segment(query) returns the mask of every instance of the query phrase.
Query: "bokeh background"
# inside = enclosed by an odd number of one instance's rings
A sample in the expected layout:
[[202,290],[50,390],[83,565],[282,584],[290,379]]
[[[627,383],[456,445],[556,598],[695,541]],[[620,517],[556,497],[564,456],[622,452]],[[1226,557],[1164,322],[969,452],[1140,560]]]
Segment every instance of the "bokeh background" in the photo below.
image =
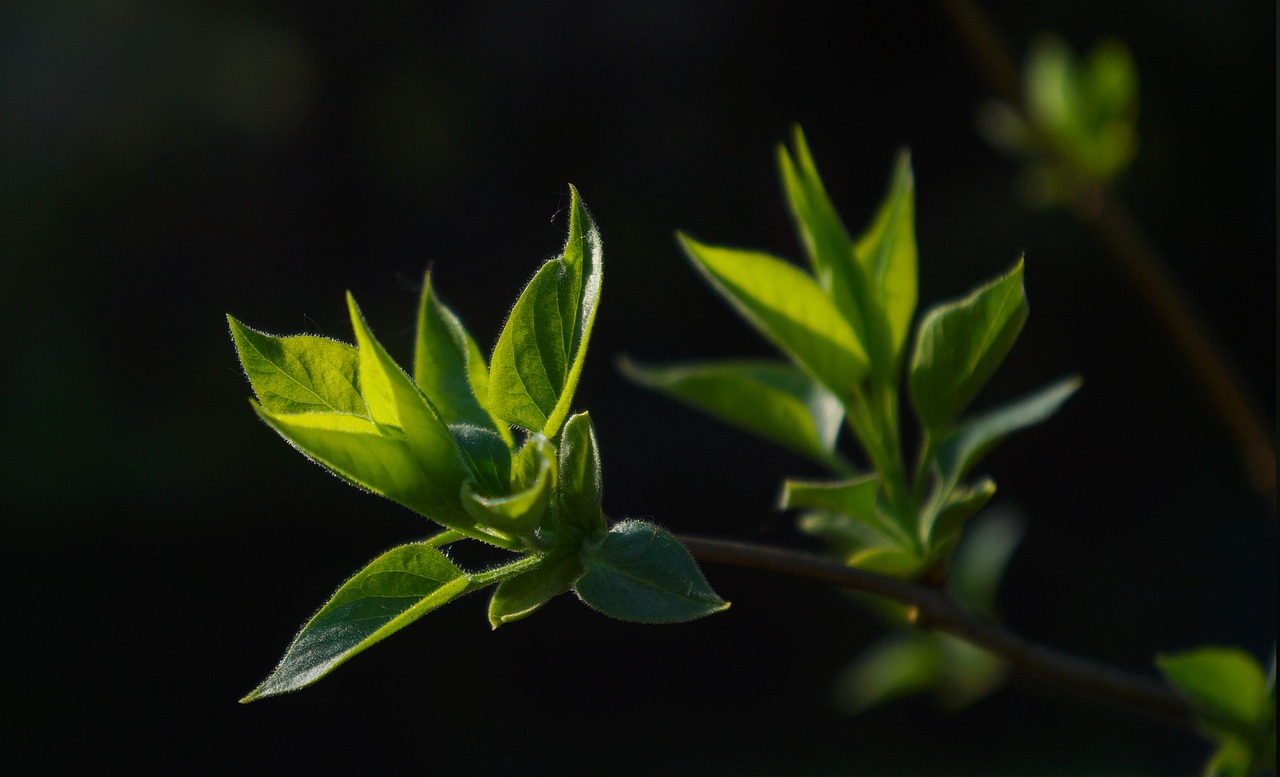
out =
[[[1000,597],[1007,622],[1030,638],[1145,673],[1153,652],[1207,643],[1239,644],[1265,659],[1275,637],[1275,524],[1172,348],[1092,234],[1066,215],[1029,211],[1016,195],[1016,166],[983,145],[973,115],[990,94],[939,6],[931,3],[645,2],[298,3],[18,0],[0,8],[0,572],[6,582],[2,702],[7,761],[83,773],[359,774],[393,770],[632,775],[1195,774],[1208,748],[1192,735],[1020,679],[965,713],[946,714],[920,699],[850,719],[832,710],[831,679],[884,631],[880,622],[842,595],[817,585],[722,567],[705,570],[734,609],[706,621],[658,629],[611,622],[564,597],[534,618],[490,634],[480,596],[448,606],[301,693],[244,707],[235,702],[270,670],[295,630],[347,575],[387,547],[428,533],[421,519],[324,475],[255,420],[224,322],[226,312],[267,331],[350,337],[341,293],[352,289],[393,354],[408,359],[417,289],[425,267],[480,341],[491,346],[521,285],[563,242],[568,181],[576,185],[600,222],[607,254],[602,310],[576,405],[591,409],[603,448],[609,514],[649,517],[677,531],[810,547],[772,507],[781,476],[817,474],[809,464],[626,384],[613,365],[621,353],[652,360],[767,354],[769,349],[706,288],[674,247],[673,230],[799,258],[774,174],[774,146],[802,123],[834,199],[855,229],[872,213],[898,146],[914,151],[923,304],[958,296],[1025,253],[1032,314],[1023,338],[981,402],[997,402],[1074,371],[1086,384],[1057,419],[1012,441],[985,465],[1001,487],[996,505],[1022,514],[1027,530]],[[1078,49],[1115,34],[1132,48],[1141,79],[1140,153],[1121,189],[1176,273],[1194,293],[1269,415],[1275,406],[1275,4],[1256,2],[990,2],[983,6],[1018,52],[1040,30],[1056,30]]]

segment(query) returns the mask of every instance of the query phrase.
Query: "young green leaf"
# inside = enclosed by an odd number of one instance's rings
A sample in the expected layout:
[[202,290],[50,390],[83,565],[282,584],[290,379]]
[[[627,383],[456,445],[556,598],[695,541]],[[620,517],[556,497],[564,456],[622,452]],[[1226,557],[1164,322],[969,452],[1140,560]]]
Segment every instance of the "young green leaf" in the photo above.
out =
[[487,395],[488,371],[483,354],[456,314],[441,301],[434,288],[431,273],[427,272],[420,302],[414,364],[414,379],[448,425],[463,424],[510,434],[504,426],[496,424],[484,408]]
[[396,548],[380,556],[346,582],[301,630],[272,674],[243,699],[242,703],[299,689],[316,681],[347,660],[434,609],[465,593],[471,581],[438,551],[423,544],[412,544]]
[[490,494],[500,494],[508,491],[511,480],[511,452],[506,443],[496,432],[488,428],[480,428],[464,425],[453,425],[449,428],[458,444],[462,456],[480,492]]
[[880,510],[878,504],[881,483],[878,475],[873,474],[840,481],[811,481],[785,480],[779,503],[780,509],[804,509],[838,514],[854,520],[868,528],[889,545],[912,548],[912,539],[903,533],[895,521]]
[[401,435],[391,433],[368,420],[357,416],[323,413],[278,414],[254,404],[258,415],[302,453],[354,485],[384,496],[446,526],[462,529],[470,526],[472,521],[461,512],[456,492],[441,487],[425,475],[416,456]]
[[629,519],[616,525],[598,541],[587,543],[580,554],[584,571],[574,586],[576,593],[588,605],[606,615],[623,620],[644,623],[671,623],[689,621],[727,609],[729,604],[716,595],[685,547],[667,531],[653,524]]
[[575,189],[571,186],[571,214],[568,240],[560,258],[547,262],[527,285],[510,314],[493,353],[488,390],[489,411],[498,419],[554,438],[567,415],[583,365],[600,292],[603,258],[600,235]]
[[867,354],[850,325],[819,285],[801,270],[782,260],[760,253],[703,245],[680,233],[678,237],[687,255],[717,291],[731,303],[751,324],[838,397],[847,398],[868,367]]
[[1222,647],[1204,647],[1176,654],[1158,655],[1156,663],[1169,680],[1203,712],[1238,722],[1253,728],[1263,722],[1267,708],[1268,696],[1266,676],[1258,662],[1250,655],[1238,649]]
[[889,350],[884,361],[888,377],[892,378],[910,328],[917,300],[917,247],[915,233],[914,182],[909,151],[903,150],[899,155],[888,190],[870,225],[854,244],[853,253],[866,278],[886,324]]
[[492,495],[480,493],[472,480],[462,486],[462,503],[467,512],[481,525],[504,537],[515,538],[531,536],[537,528],[550,501],[555,479],[553,461],[543,457],[534,479],[526,484],[513,484],[520,490]]
[[556,514],[561,525],[555,528],[564,539],[589,537],[606,529],[606,523],[602,508],[602,470],[598,443],[589,415],[584,412],[570,417],[564,426],[558,451],[559,484],[556,492],[557,506]]
[[570,590],[582,572],[582,566],[576,555],[563,556],[550,556],[528,571],[499,583],[490,600],[488,615],[491,626],[495,629],[502,625],[527,617],[553,598]]
[[935,462],[944,481],[958,481],[971,471],[996,445],[1015,432],[1043,422],[1056,413],[1061,407],[1081,386],[1080,378],[1072,376],[1057,381],[1031,394],[966,420],[945,437],[939,446]]
[[441,515],[428,514],[448,526],[450,520],[461,519],[463,513],[457,495],[463,484],[470,477],[455,439],[435,408],[412,381],[391,358],[369,329],[353,297],[347,294],[348,306],[359,349],[360,364],[359,373],[362,392],[375,423],[400,429],[424,474],[434,490],[452,496],[429,507]]
[[228,315],[231,333],[244,369],[255,393],[264,408],[275,413],[329,412],[368,417],[368,410],[358,388],[357,372],[359,359],[356,349],[347,344],[325,338],[312,336],[278,337],[255,331]]
[[1023,263],[1020,259],[1011,271],[959,301],[937,307],[928,314],[920,326],[910,373],[911,397],[919,418],[930,434],[940,434],[967,405],[995,371],[1013,345],[1027,317],[1027,307],[1023,287]]
[[621,371],[634,382],[660,392],[724,421],[841,471],[847,471],[849,466],[834,452],[845,409],[831,392],[792,364],[762,361],[735,361],[667,366],[643,366],[624,359],[619,364]]

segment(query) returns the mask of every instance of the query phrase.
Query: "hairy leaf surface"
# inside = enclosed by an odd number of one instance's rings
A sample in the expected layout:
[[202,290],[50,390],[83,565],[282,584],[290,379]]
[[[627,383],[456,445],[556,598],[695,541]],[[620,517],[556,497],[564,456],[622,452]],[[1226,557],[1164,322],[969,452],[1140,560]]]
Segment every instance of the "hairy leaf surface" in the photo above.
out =
[[257,398],[267,410],[277,413],[329,412],[368,417],[368,410],[359,392],[357,375],[359,359],[356,349],[347,344],[317,336],[276,337],[254,330],[228,315],[229,325],[241,362]]
[[422,543],[398,547],[380,556],[345,583],[302,629],[289,647],[275,671],[253,691],[240,701],[244,702],[299,689],[316,681],[352,657],[434,609],[465,592],[470,580],[438,551]]

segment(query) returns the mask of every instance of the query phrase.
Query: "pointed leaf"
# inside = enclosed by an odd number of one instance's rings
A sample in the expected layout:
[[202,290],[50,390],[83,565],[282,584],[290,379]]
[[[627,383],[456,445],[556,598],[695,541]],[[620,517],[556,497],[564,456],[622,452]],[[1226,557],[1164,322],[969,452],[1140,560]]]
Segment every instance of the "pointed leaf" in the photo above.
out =
[[866,279],[854,259],[852,242],[838,213],[828,196],[800,127],[793,127],[794,159],[782,143],[777,149],[780,174],[791,214],[817,283],[831,298],[863,343],[868,342],[875,324],[868,303],[869,295]]
[[[853,252],[869,284],[886,325],[889,349],[885,363],[890,366],[896,365],[909,332],[917,300],[917,249],[915,233],[914,181],[909,151],[903,150],[899,155],[888,190],[869,227],[855,242]],[[892,369],[889,375],[897,375]]]
[[255,331],[228,315],[231,332],[242,364],[258,399],[267,410],[278,413],[330,412],[368,417],[368,411],[357,387],[358,354],[354,347],[337,341],[315,336],[278,337]]
[[690,553],[667,531],[651,523],[629,520],[616,525],[598,542],[586,544],[581,554],[584,572],[575,585],[575,591],[586,604],[606,615],[623,620],[644,623],[669,623],[689,621],[727,609],[729,605],[712,590]]
[[423,544],[414,544],[396,548],[380,556],[345,583],[302,629],[289,647],[277,668],[267,679],[241,701],[245,702],[298,689],[316,681],[352,657],[434,609],[465,592],[470,580],[438,551]]
[[977,465],[985,455],[1011,434],[1044,421],[1056,413],[1069,397],[1081,387],[1081,380],[1075,375],[1055,382],[1031,394],[965,421],[946,437],[940,445],[936,458],[937,467],[945,479],[960,480]]
[[380,425],[398,428],[402,431],[422,470],[436,492],[451,495],[430,506],[432,518],[448,525],[465,522],[465,514],[456,496],[469,475],[454,437],[435,409],[419,389],[391,358],[369,329],[353,297],[347,294],[348,306],[360,356],[360,385],[373,420]]
[[[459,523],[454,518],[456,509],[439,509],[443,505],[457,502],[456,492],[443,490],[426,476],[407,442],[398,435],[392,436],[369,420],[357,416],[317,413],[277,414],[254,404],[258,415],[302,453],[354,485],[384,496],[445,525],[457,528]],[[460,522],[466,526],[472,523],[468,518]]]
[[623,373],[636,383],[658,391],[733,425],[838,469],[847,467],[834,452],[844,414],[843,406],[831,392],[792,364],[761,361],[737,361],[665,366],[643,366],[623,359],[619,364]]
[[504,440],[493,429],[462,425],[455,425],[448,427],[458,444],[462,456],[480,492],[492,494],[503,493],[508,490],[511,479],[511,452]]
[[839,397],[847,397],[867,369],[867,355],[853,330],[831,300],[813,279],[791,264],[765,254],[703,245],[683,235],[678,238],[686,253],[715,289],[735,307],[741,315],[810,374]]
[[569,237],[561,257],[544,264],[522,292],[503,329],[493,354],[488,391],[489,412],[501,420],[554,438],[567,415],[583,364],[600,292],[603,256],[599,232],[573,186]]
[[414,364],[414,379],[419,387],[437,409],[447,425],[461,424],[500,431],[484,407],[487,394],[488,372],[484,357],[473,339],[455,313],[441,301],[434,288],[430,271],[425,278],[418,316],[418,327]]
[[1027,307],[1023,289],[1023,264],[1020,259],[1010,272],[977,290],[964,299],[932,309],[921,324],[910,374],[911,397],[918,416],[931,435],[943,431],[967,405],[995,371],[1013,345],[1027,317]]
[[989,502],[996,492],[995,482],[988,478],[983,478],[970,488],[960,488],[958,482],[940,509],[936,518],[930,525],[930,534],[922,539],[935,550],[935,557],[943,557],[954,547],[954,543],[958,540],[966,522],[977,513]]
[[883,514],[877,505],[880,492],[880,480],[878,475],[873,474],[839,481],[817,481],[785,480],[779,504],[780,509],[807,509],[847,516],[865,526],[890,544],[910,549],[911,538],[905,535],[893,519]]
[[571,416],[564,426],[558,451],[559,483],[556,494],[558,519],[561,525],[556,528],[567,538],[588,536],[606,529],[605,517],[602,511],[602,472],[598,442],[589,415],[585,412]]
[[582,571],[582,566],[576,555],[550,557],[532,569],[518,576],[502,581],[496,588],[490,602],[488,615],[491,626],[495,629],[504,624],[526,618],[553,598],[570,590]]

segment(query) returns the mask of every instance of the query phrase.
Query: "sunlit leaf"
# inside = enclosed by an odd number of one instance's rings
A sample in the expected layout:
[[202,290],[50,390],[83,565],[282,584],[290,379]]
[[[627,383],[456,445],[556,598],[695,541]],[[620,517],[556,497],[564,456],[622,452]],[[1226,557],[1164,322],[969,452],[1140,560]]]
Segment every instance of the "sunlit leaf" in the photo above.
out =
[[851,327],[830,299],[812,278],[787,262],[761,253],[709,246],[679,234],[681,245],[695,265],[708,279],[714,288],[763,334],[838,397],[847,397],[867,368],[867,355]]
[[798,368],[784,363],[760,361],[734,361],[664,366],[644,366],[625,359],[619,363],[622,372],[636,383],[658,391],[728,423],[838,469],[845,467],[835,454],[835,445],[844,415],[843,405],[831,392]]
[[487,395],[488,371],[483,354],[456,314],[441,301],[434,287],[432,277],[429,271],[425,278],[419,309],[414,364],[414,379],[448,425],[461,424],[482,428],[489,428],[500,433],[506,429],[495,424],[484,408]]
[[1224,647],[1204,647],[1176,654],[1158,655],[1157,665],[1170,681],[1200,708],[1250,726],[1257,724],[1263,716],[1268,698],[1266,675],[1255,658],[1239,649]]
[[315,682],[352,657],[429,612],[465,592],[470,580],[438,551],[422,543],[398,547],[380,556],[345,583],[302,629],[289,647],[280,663],[267,679],[240,701],[245,702],[298,689]]
[[573,186],[571,196],[569,237],[560,258],[546,262],[522,292],[503,329],[492,358],[488,390],[489,412],[504,421],[554,438],[567,415],[583,365],[600,292],[603,256],[599,232]]
[[690,553],[667,531],[653,524],[629,519],[616,525],[598,541],[584,546],[581,556],[584,571],[574,586],[576,593],[588,605],[606,615],[623,620],[644,623],[672,623],[693,620],[727,609],[729,605],[712,590]]
[[594,428],[588,414],[584,412],[570,417],[564,426],[558,450],[558,464],[557,513],[561,525],[556,527],[565,540],[574,537],[586,537],[605,530],[606,524],[601,504],[603,490],[600,454]]
[[242,364],[258,399],[267,410],[277,413],[329,412],[368,417],[368,410],[359,392],[357,374],[359,359],[356,349],[350,345],[325,338],[312,336],[277,337],[255,331],[228,315],[231,332]]

